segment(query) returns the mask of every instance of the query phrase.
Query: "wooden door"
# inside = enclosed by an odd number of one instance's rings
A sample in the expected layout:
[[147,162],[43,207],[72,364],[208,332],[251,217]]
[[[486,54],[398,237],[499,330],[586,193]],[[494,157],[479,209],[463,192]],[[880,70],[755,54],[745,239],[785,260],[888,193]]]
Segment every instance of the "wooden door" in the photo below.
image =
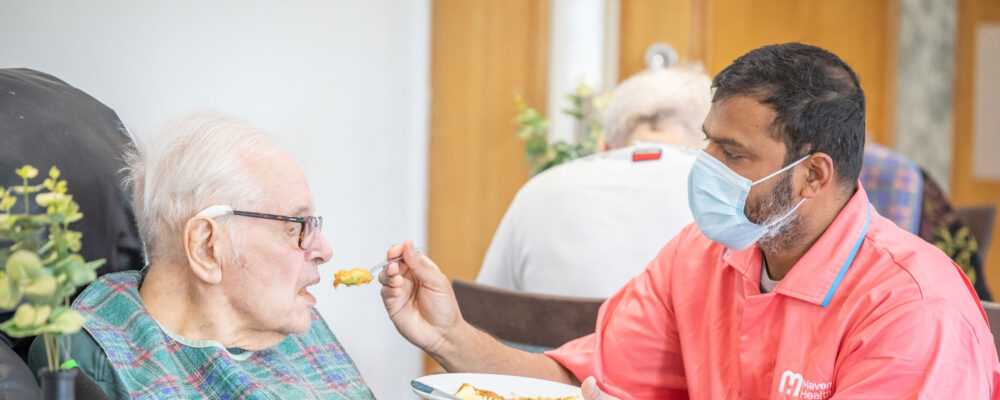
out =
[[[958,32],[955,71],[954,122],[954,134],[951,181],[951,199],[955,205],[993,204],[1000,210],[1000,181],[981,179],[974,176],[972,165],[973,141],[973,101],[976,89],[974,79],[975,51],[975,33],[978,25],[984,23],[1000,23],[1000,1],[982,0],[964,0],[959,2]],[[984,271],[989,286],[996,299],[1000,293],[1000,235],[994,233],[989,252],[985,257],[986,263]]]
[[621,8],[619,72],[621,81],[642,69],[642,53],[654,41],[665,41],[673,45],[683,59],[701,62],[710,76],[714,76],[737,57],[762,45],[797,41],[825,48],[843,58],[860,76],[867,102],[867,128],[872,140],[892,147],[898,19],[897,0],[876,1],[864,0],[825,1],[771,0],[748,1],[743,0],[622,0]]
[[621,81],[645,69],[644,54],[649,45],[658,42],[668,43],[677,51],[682,61],[691,61],[700,62],[704,61],[703,52],[704,36],[700,34],[701,15],[700,10],[701,1],[691,0],[620,0],[619,29],[618,80]]
[[[429,155],[429,196],[427,252],[449,278],[474,280],[497,225],[515,193],[529,177],[529,169],[524,160],[524,145],[515,135],[515,94],[519,94],[543,114],[546,100],[549,10],[547,1],[525,0],[434,0],[432,8],[431,89],[431,121]],[[426,356],[425,371],[429,373],[444,371],[435,361]]]
[[525,161],[523,143],[515,135],[515,94],[521,94],[532,105],[543,112],[546,101],[546,81],[548,49],[548,1],[524,0],[434,0],[432,15],[431,83],[432,87],[429,163],[429,227],[427,251],[449,277],[470,280],[475,278],[496,227],[515,193],[529,177],[529,169]]

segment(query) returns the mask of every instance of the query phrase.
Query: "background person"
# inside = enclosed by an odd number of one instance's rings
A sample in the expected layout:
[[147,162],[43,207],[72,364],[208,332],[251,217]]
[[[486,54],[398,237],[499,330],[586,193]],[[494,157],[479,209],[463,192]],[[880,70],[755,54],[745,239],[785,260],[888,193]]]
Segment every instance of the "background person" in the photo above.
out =
[[643,72],[624,81],[613,92],[604,115],[605,137],[598,144],[599,153],[552,168],[534,177],[519,190],[499,225],[484,259],[476,281],[488,285],[531,292],[566,296],[607,298],[641,271],[662,245],[693,220],[687,206],[687,176],[698,149],[704,146],[701,124],[710,106],[710,80],[698,66],[679,66],[670,68]]

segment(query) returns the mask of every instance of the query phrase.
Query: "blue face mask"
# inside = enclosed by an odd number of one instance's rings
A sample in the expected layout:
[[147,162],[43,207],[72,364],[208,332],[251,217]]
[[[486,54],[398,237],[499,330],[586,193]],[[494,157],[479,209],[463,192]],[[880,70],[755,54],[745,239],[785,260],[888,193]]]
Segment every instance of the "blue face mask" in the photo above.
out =
[[808,155],[761,179],[753,182],[737,174],[720,161],[703,151],[699,152],[688,178],[688,187],[689,205],[697,226],[706,237],[726,247],[737,251],[746,249],[791,215],[806,199],[801,200],[797,205],[782,216],[762,226],[748,220],[744,211],[746,201],[752,186],[784,172],[805,160]]

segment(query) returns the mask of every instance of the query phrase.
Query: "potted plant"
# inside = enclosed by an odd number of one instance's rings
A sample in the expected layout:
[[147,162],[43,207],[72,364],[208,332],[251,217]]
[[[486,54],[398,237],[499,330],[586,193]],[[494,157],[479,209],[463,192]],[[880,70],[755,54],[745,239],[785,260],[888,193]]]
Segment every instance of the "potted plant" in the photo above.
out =
[[593,89],[581,82],[574,93],[565,96],[570,103],[570,108],[561,111],[575,118],[579,124],[576,128],[576,140],[573,144],[560,140],[550,142],[548,138],[549,119],[530,106],[520,95],[514,97],[518,113],[515,119],[518,126],[516,135],[525,142],[526,162],[532,167],[531,176],[536,175],[554,166],[595,153],[597,141],[603,134],[603,128],[599,116],[610,97],[610,92],[598,95],[594,93]]
[[[39,371],[44,399],[70,399],[74,397],[75,362],[70,359],[67,335],[80,331],[85,317],[69,307],[69,298],[79,286],[92,282],[96,277],[96,269],[104,263],[103,259],[87,262],[79,255],[82,233],[69,229],[69,224],[79,220],[83,217],[78,205],[67,192],[66,180],[59,180],[60,172],[54,165],[49,172],[49,176],[42,184],[30,185],[28,181],[38,176],[38,170],[30,165],[14,170],[22,179],[22,184],[6,188],[0,187],[0,243],[10,244],[0,250],[0,309],[16,309],[12,318],[0,324],[0,329],[12,337],[42,335],[47,355],[47,367]],[[31,198],[46,212],[31,214]]]

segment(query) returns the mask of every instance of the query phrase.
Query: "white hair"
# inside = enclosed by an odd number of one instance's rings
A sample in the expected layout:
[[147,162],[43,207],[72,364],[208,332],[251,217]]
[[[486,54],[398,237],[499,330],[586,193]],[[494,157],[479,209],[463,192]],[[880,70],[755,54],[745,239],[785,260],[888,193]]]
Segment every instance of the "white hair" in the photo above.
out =
[[650,123],[655,128],[669,124],[680,126],[683,145],[698,146],[702,138],[701,127],[711,105],[711,81],[699,65],[681,65],[668,68],[643,72],[633,76],[622,82],[613,92],[604,113],[605,139],[613,149],[627,146],[634,129],[643,123]]
[[[136,147],[126,154],[126,185],[131,186],[137,223],[148,261],[183,255],[182,237],[185,223],[202,209],[215,204],[227,204],[236,209],[255,210],[262,201],[263,188],[259,178],[253,175],[252,162],[280,149],[263,131],[244,122],[213,113],[201,112],[179,117],[168,122],[156,136],[146,142],[136,137]],[[219,222],[232,228],[236,221],[227,219]]]

